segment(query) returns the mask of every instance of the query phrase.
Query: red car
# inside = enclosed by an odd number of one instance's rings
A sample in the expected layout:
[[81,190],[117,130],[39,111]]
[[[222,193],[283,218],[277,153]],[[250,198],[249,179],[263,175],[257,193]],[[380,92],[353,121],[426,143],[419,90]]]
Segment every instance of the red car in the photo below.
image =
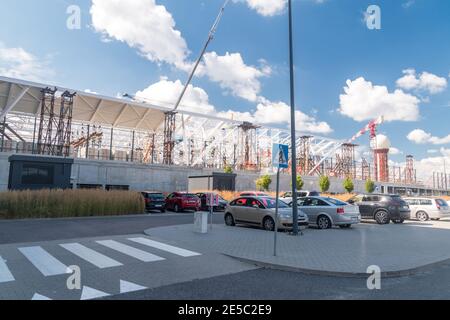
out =
[[201,206],[201,201],[198,196],[194,194],[176,192],[171,194],[167,197],[165,201],[166,205],[166,209],[175,211],[176,212],[181,212],[185,210],[190,210],[199,211]]

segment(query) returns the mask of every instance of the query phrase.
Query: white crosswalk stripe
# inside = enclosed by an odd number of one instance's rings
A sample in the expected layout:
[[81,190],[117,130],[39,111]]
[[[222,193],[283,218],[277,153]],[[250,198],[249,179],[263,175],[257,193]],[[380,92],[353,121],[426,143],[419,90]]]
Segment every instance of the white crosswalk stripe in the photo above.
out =
[[129,238],[128,240],[147,246],[154,248],[174,254],[179,256],[186,257],[198,256],[202,254],[195,252],[187,250],[177,247],[169,245],[159,242],[145,238],[140,237],[138,238]]
[[60,244],[60,246],[81,258],[101,269],[107,268],[114,267],[122,266],[123,264],[102,254],[97,252],[78,243],[72,243],[68,244]]
[[15,281],[15,279],[11,272],[6,264],[6,262],[0,255],[0,283],[10,282]]
[[62,263],[46,251],[40,246],[33,247],[27,247],[19,248],[19,250],[39,271],[45,276],[52,276],[65,274],[70,273],[70,271],[67,266]]
[[104,246],[117,251],[124,254],[135,258],[141,261],[146,262],[150,262],[166,260],[163,258],[158,256],[136,248],[123,244],[113,240],[104,240],[102,241],[95,241],[98,243]]

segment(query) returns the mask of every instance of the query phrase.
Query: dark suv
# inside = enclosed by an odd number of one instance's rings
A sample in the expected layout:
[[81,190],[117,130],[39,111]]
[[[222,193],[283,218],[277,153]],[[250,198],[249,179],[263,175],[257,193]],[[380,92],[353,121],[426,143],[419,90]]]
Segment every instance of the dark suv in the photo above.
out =
[[163,194],[164,193],[156,192],[142,192],[145,202],[145,209],[147,212],[152,210],[156,210],[162,212],[160,213],[165,213],[166,209],[165,208],[165,198]]
[[398,195],[374,194],[362,194],[354,197],[347,202],[358,205],[361,215],[363,219],[374,219],[379,224],[389,224],[391,221],[397,224],[402,224],[405,220],[410,219],[410,209],[407,203]]

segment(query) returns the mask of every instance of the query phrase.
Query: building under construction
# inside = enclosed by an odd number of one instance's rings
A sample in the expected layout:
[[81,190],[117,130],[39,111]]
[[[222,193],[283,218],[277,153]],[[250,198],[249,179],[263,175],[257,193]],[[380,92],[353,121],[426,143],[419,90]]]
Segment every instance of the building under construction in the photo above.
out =
[[[220,171],[229,166],[240,176],[253,176],[272,172],[272,146],[275,142],[290,145],[290,131],[233,119],[228,119],[181,110],[173,112],[169,108],[127,98],[113,98],[71,89],[0,77],[0,150],[4,159],[13,154],[41,157],[74,159],[70,183],[75,187],[104,187],[115,188],[126,187],[152,189],[183,189],[187,184],[186,180],[189,175],[202,173],[206,171]],[[372,146],[372,153],[363,157],[357,154],[357,139],[370,130],[371,142],[376,138],[376,123],[372,123],[349,141],[345,141],[297,133],[298,173],[305,177],[315,177],[325,175],[339,179],[348,177],[363,181],[369,179],[379,182],[421,189],[438,189],[447,193],[450,176],[437,172],[427,181],[418,181],[413,156],[408,156],[404,167],[390,167],[388,161],[389,145]],[[0,185],[4,188],[11,187],[6,166],[0,174]],[[126,183],[126,179],[140,179],[138,183]],[[149,173],[148,181],[142,177]],[[254,185],[252,181],[242,187]],[[182,170],[183,174],[176,174],[177,170]],[[171,173],[159,175],[162,171]],[[35,167],[35,175],[40,173]]]

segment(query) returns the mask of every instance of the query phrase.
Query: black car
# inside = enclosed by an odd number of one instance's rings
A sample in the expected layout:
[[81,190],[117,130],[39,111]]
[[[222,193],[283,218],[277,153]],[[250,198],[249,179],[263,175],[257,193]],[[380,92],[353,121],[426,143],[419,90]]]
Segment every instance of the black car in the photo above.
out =
[[398,195],[376,194],[360,194],[347,201],[352,204],[358,205],[363,220],[364,219],[374,219],[379,224],[389,224],[391,221],[397,224],[402,224],[405,220],[410,219],[410,209],[407,203]]
[[[210,194],[204,193],[197,193],[196,195],[200,198],[201,202],[201,205],[200,210],[205,211],[209,211],[210,209],[208,205],[207,204],[207,196],[211,195]],[[226,207],[228,204],[229,203],[220,196],[219,197],[219,206],[214,208],[214,211],[219,211],[224,212]]]
[[142,192],[145,202],[145,209],[147,212],[152,210],[159,211],[162,213],[166,212],[165,198],[163,194],[164,193],[156,192]]

